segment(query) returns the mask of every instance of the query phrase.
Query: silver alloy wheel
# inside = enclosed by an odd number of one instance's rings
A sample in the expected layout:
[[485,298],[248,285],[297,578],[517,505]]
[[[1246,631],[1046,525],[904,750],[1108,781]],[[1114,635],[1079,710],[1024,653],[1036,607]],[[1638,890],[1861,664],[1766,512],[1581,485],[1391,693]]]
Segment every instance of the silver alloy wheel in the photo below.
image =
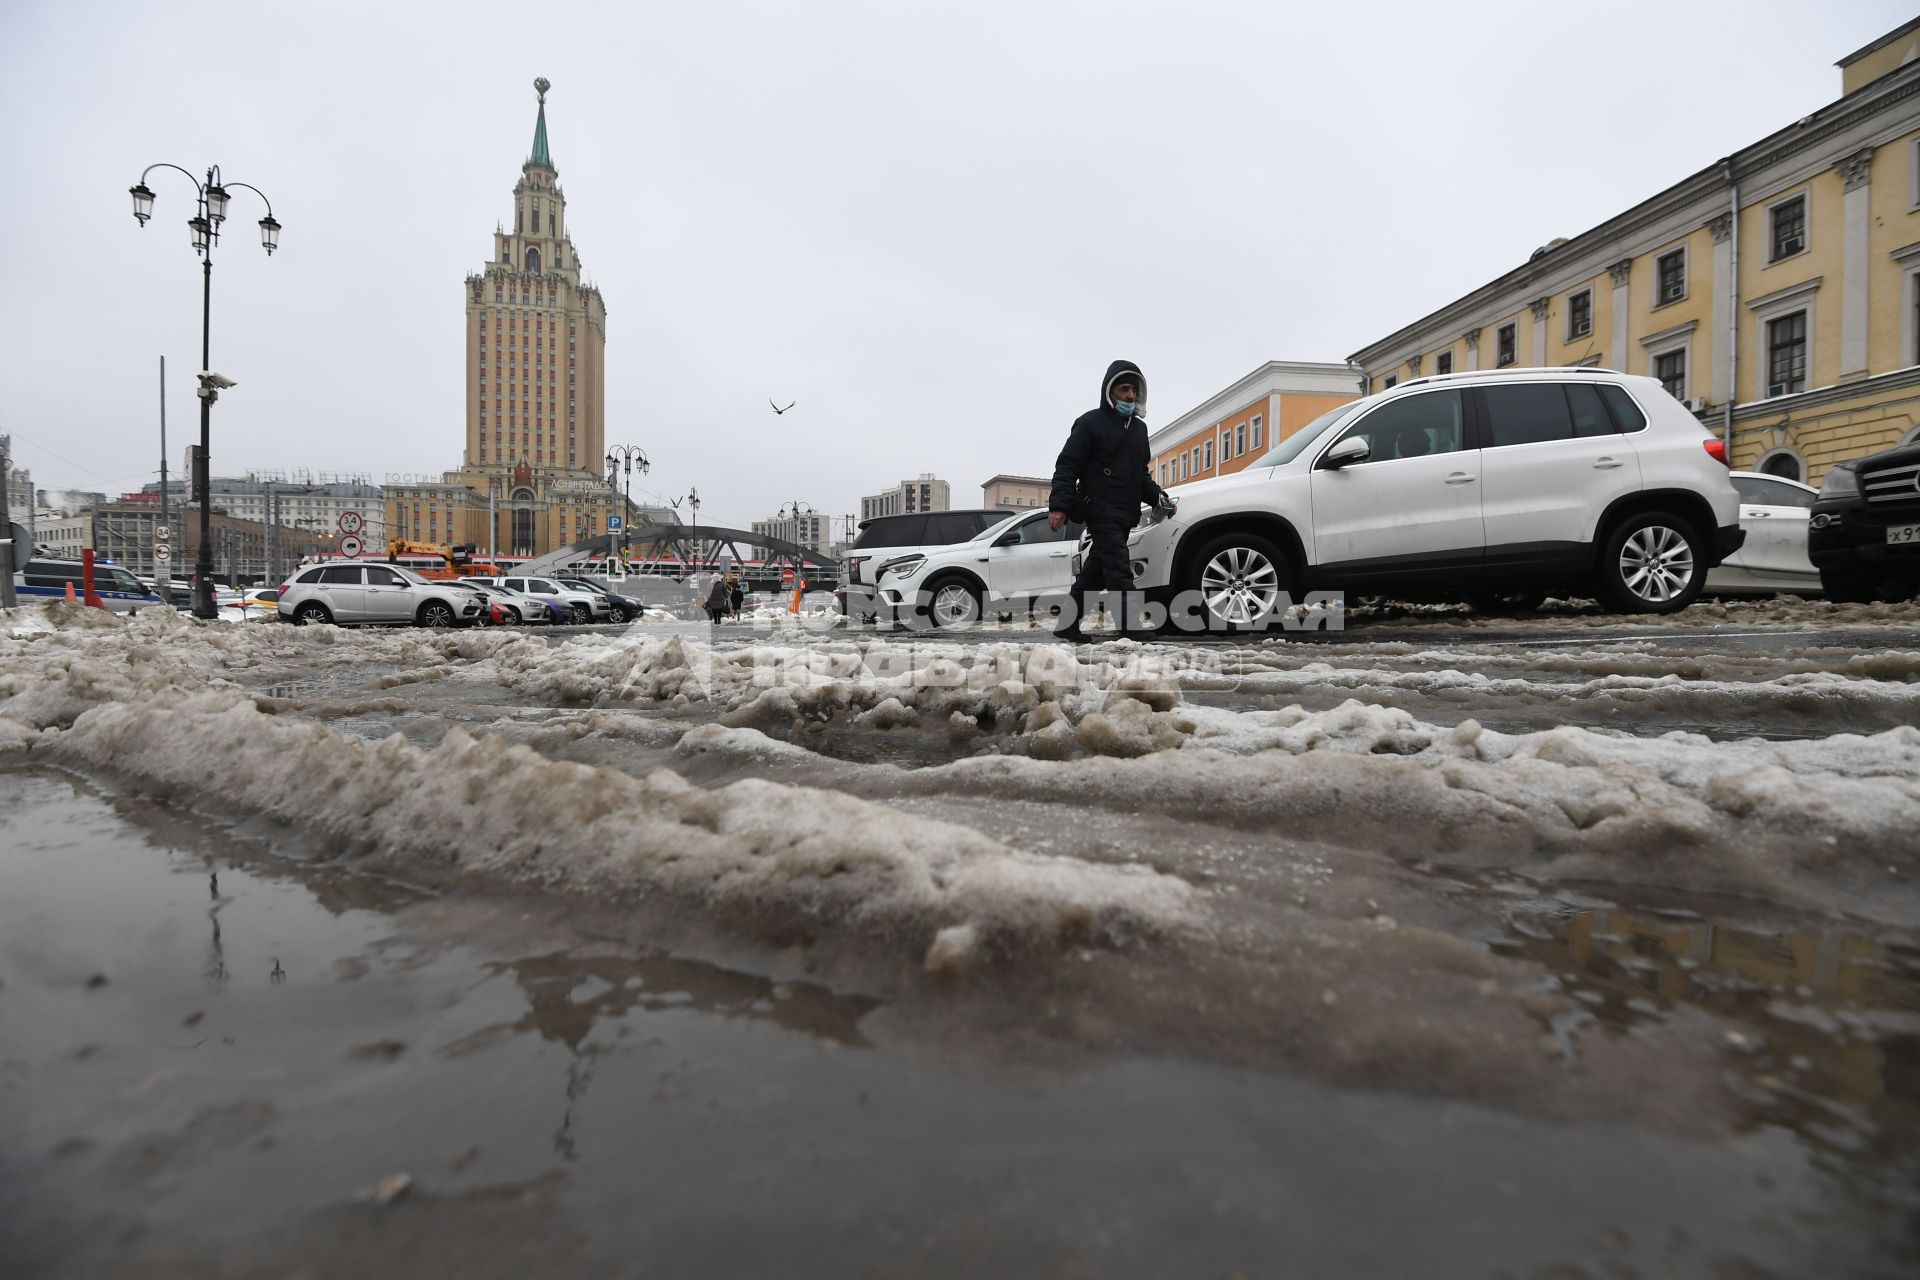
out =
[[420,616],[421,625],[432,628],[441,628],[450,627],[455,620],[450,606],[442,602],[435,601],[423,606]]
[[1228,546],[1211,558],[1201,570],[1200,586],[1209,614],[1219,622],[1232,625],[1250,625],[1271,612],[1278,603],[1281,579],[1277,567],[1266,555],[1248,546]]
[[1695,561],[1691,547],[1684,535],[1670,526],[1655,524],[1636,530],[1623,543],[1620,550],[1618,569],[1623,584],[1635,597],[1651,604],[1662,604],[1672,601],[1687,589],[1695,574]]
[[942,586],[935,592],[932,608],[935,623],[940,626],[955,625],[975,620],[978,616],[979,608],[978,603],[971,589],[960,583],[949,583]]
[[325,624],[330,620],[324,607],[313,602],[300,607],[295,613],[295,620],[297,625],[306,625]]

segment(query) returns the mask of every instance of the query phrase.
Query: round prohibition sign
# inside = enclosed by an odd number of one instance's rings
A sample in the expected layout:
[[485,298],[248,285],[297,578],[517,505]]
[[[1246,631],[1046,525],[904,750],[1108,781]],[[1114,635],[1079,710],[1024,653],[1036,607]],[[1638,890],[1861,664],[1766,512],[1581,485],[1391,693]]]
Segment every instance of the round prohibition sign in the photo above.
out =
[[338,518],[338,528],[343,535],[356,535],[362,532],[364,528],[364,521],[360,512],[350,510],[341,512]]
[[352,534],[341,537],[339,544],[339,551],[342,556],[350,558],[358,557],[363,550],[362,540]]

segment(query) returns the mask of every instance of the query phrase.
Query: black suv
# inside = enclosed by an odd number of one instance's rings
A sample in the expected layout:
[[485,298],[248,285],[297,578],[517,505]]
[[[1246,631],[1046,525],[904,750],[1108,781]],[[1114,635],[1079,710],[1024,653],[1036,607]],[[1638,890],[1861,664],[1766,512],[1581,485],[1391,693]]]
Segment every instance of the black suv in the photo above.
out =
[[1838,463],[1829,469],[1809,519],[1808,554],[1819,571],[1825,597],[1836,602],[1865,602],[1880,599],[1905,599],[1920,589],[1920,442],[1859,459]]
[[859,533],[845,555],[835,592],[842,614],[866,620],[876,616],[874,588],[879,562],[904,555],[912,548],[948,546],[971,540],[991,525],[1016,513],[1015,508],[932,511],[875,517],[861,523]]

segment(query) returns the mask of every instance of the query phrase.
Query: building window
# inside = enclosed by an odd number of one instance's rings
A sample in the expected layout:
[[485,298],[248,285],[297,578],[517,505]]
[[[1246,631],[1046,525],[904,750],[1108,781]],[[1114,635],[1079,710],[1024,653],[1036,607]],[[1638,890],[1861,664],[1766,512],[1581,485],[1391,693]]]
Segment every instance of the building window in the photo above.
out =
[[1797,393],[1805,388],[1807,373],[1807,311],[1800,311],[1768,322],[1767,331],[1769,397]]
[[1569,297],[1568,306],[1567,337],[1572,339],[1589,336],[1592,331],[1592,292],[1589,288]]
[[1770,261],[1777,261],[1803,252],[1806,247],[1806,202],[1804,194],[1774,205],[1769,211],[1771,223],[1770,234]]
[[1453,353],[1449,351],[1438,353],[1435,358],[1435,375],[1445,375],[1453,373]]
[[1390,389],[1397,385],[1397,375],[1388,375],[1384,380],[1383,385],[1383,389]]
[[1251,419],[1250,430],[1250,449],[1259,450],[1262,444],[1262,432],[1263,418],[1257,414]]
[[1661,256],[1657,261],[1656,305],[1662,305],[1683,299],[1686,295],[1686,252],[1684,247]]
[[1659,354],[1654,360],[1654,375],[1670,395],[1677,399],[1685,399],[1686,371],[1686,353],[1684,349]]
[[1511,324],[1499,327],[1497,333],[1496,367],[1505,367],[1515,363],[1516,355],[1516,325]]
[[1203,458],[1202,469],[1211,469],[1214,464],[1214,446],[1212,441],[1207,441],[1203,447]]
[[1245,455],[1247,448],[1247,427],[1244,423],[1237,426],[1235,430],[1236,455]]

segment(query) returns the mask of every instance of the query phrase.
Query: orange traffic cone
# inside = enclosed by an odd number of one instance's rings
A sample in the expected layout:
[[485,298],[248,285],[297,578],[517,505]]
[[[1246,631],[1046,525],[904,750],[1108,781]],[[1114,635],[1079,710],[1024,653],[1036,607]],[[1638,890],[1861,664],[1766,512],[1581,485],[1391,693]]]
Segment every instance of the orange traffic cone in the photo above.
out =
[[70,602],[76,601],[76,594],[72,582],[68,581],[65,585],[65,599]]

